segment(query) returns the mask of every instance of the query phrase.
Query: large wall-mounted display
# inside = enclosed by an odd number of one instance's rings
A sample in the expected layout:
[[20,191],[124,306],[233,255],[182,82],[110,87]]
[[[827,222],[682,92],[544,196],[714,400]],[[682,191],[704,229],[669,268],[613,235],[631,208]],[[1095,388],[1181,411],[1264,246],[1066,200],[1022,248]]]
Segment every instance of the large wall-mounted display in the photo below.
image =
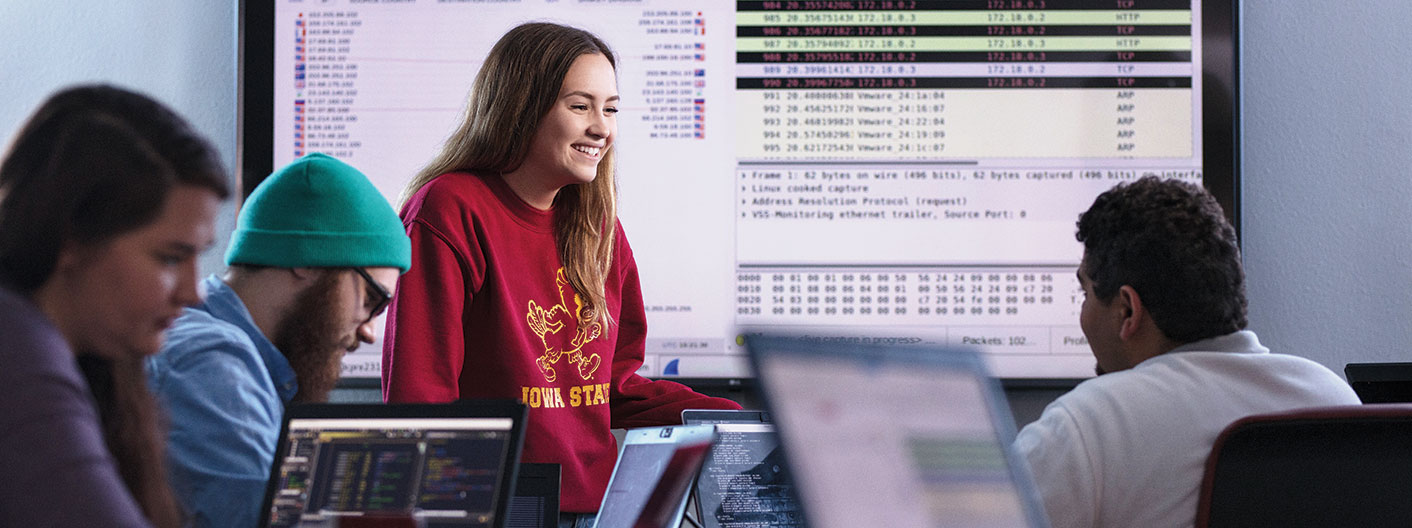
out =
[[[1234,3],[1196,0],[1059,0],[619,1],[248,0],[242,4],[242,174],[248,188],[274,168],[312,151],[326,152],[363,169],[394,204],[404,185],[436,152],[457,121],[480,61],[504,31],[527,20],[547,20],[583,27],[603,37],[619,54],[618,170],[621,218],[640,267],[649,322],[645,376],[732,380],[748,376],[742,336],[761,328],[841,339],[974,346],[983,349],[993,372],[1005,378],[1068,379],[1092,376],[1093,361],[1076,319],[1082,297],[1073,273],[1083,250],[1073,237],[1076,216],[1111,185],[1150,174],[1201,182],[1238,218]],[[377,377],[380,344],[347,356],[345,376]]]

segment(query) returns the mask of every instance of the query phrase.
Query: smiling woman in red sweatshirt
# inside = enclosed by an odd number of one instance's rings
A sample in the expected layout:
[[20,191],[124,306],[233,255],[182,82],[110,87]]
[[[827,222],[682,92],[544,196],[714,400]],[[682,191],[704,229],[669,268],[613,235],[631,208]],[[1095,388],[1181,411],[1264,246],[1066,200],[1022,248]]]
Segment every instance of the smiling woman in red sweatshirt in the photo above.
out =
[[733,401],[700,395],[675,382],[649,380],[635,374],[643,360],[646,321],[636,264],[616,212],[613,159],[619,99],[614,56],[605,43],[586,31],[549,23],[529,23],[512,29],[494,46],[475,79],[464,119],[436,158],[411,181],[404,192],[401,215],[412,242],[413,270],[402,276],[389,311],[382,370],[384,399],[389,402],[442,402],[465,398],[517,398],[531,407],[523,461],[562,464],[562,507],[568,523],[590,521],[602,498],[615,461],[617,447],[609,429],[680,423],[680,411],[689,408],[740,408]]

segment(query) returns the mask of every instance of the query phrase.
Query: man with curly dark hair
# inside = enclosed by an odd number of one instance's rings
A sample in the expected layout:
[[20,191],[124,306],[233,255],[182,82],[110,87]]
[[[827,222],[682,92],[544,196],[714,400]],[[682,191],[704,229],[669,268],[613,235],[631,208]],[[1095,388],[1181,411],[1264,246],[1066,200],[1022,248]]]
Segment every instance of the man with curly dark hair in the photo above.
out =
[[1303,407],[1360,403],[1348,385],[1325,367],[1301,357],[1270,353],[1248,329],[1243,271],[1235,233],[1212,196],[1198,184],[1148,177],[1114,187],[1101,195],[1079,219],[1077,238],[1084,246],[1084,256],[1076,274],[1085,294],[1079,323],[1096,359],[1099,377],[1084,382],[1048,406],[1038,420],[1022,429],[1015,443],[1033,471],[1051,521],[1056,528],[1094,526],[1192,527],[1205,460],[1218,433],[1230,423],[1244,416]]

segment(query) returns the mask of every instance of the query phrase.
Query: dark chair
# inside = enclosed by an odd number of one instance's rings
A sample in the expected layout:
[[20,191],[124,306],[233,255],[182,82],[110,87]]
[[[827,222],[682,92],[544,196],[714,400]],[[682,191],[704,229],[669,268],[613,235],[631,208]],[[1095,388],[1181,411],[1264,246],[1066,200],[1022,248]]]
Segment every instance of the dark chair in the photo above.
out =
[[1198,507],[1196,527],[1349,527],[1412,526],[1412,404],[1383,404],[1316,408],[1246,417],[1228,426],[1219,436],[1208,459]]

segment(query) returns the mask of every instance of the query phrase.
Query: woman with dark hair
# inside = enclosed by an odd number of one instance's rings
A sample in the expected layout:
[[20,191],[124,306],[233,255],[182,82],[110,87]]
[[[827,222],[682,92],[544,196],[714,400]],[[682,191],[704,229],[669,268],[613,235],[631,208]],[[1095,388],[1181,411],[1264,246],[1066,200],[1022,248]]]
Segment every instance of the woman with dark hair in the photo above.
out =
[[412,242],[412,270],[402,276],[388,315],[383,364],[383,395],[389,402],[442,402],[465,398],[517,398],[531,407],[523,461],[561,464],[565,525],[590,523],[606,489],[617,451],[610,429],[680,424],[680,410],[691,408],[740,408],[730,400],[706,397],[671,381],[652,381],[635,374],[643,361],[646,321],[636,265],[617,216],[613,161],[618,105],[615,58],[606,43],[584,30],[547,23],[528,23],[512,29],[495,44],[476,77],[463,119],[438,156],[406,186],[401,214]]
[[212,242],[214,213],[228,193],[227,178],[213,148],[173,111],[142,95],[109,86],[81,86],[58,92],[42,105],[17,134],[0,166],[0,364],[0,384],[8,392],[0,401],[0,526],[180,526],[181,514],[167,484],[157,409],[146,389],[142,358],[157,351],[166,329],[184,306],[197,302],[195,257]]

